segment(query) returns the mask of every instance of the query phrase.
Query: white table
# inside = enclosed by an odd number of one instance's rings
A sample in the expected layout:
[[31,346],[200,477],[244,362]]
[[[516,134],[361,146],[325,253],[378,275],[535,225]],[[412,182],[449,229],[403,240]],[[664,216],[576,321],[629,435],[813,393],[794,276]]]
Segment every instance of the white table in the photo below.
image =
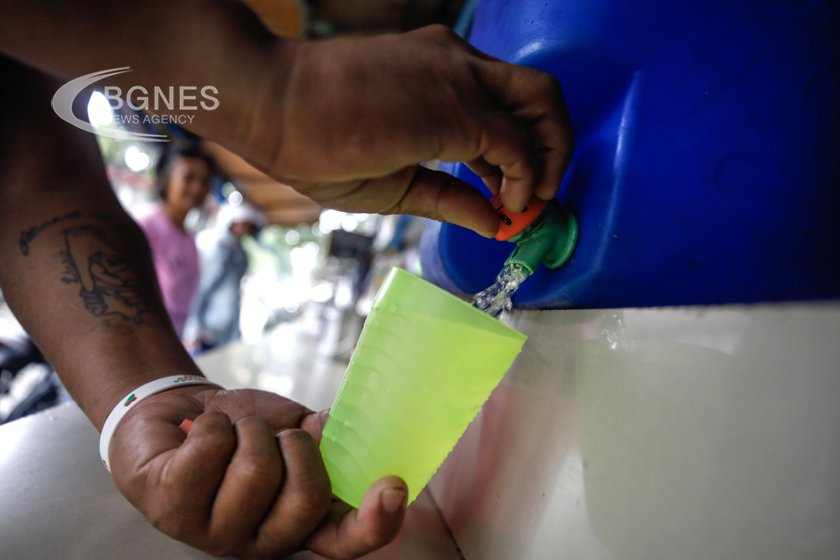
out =
[[708,307],[514,312],[509,323],[530,336],[519,358],[429,486],[464,556],[470,560],[840,560],[840,302]]

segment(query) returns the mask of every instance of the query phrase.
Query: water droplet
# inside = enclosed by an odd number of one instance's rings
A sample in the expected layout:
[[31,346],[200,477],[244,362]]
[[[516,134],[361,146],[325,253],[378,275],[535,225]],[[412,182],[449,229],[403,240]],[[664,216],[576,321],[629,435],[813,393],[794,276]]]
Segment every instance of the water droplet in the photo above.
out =
[[633,341],[629,334],[629,331],[622,316],[614,312],[604,314],[601,319],[601,334],[612,350],[632,350],[636,347]]

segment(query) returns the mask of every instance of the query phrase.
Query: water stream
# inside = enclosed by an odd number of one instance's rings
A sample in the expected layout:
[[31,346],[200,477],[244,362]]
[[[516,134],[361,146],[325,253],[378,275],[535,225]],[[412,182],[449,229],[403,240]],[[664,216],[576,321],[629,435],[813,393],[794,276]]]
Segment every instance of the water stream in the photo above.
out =
[[494,317],[498,317],[502,312],[511,310],[512,304],[512,296],[518,289],[521,283],[529,276],[529,272],[520,265],[511,263],[505,265],[492,285],[475,295],[472,301],[472,305],[482,311]]

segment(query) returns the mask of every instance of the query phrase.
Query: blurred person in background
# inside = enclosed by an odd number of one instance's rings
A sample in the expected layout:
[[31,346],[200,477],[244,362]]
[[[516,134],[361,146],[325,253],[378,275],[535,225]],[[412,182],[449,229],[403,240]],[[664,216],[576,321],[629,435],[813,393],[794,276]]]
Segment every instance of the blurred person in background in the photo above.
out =
[[163,153],[156,166],[156,182],[161,203],[138,221],[148,240],[152,253],[154,265],[166,308],[178,335],[182,336],[192,302],[199,284],[200,272],[199,257],[193,237],[185,228],[185,221],[190,211],[202,206],[210,191],[210,183],[215,168],[212,158],[195,145],[176,145]]
[[219,211],[215,227],[204,230],[197,235],[196,240],[200,258],[201,274],[198,293],[193,303],[189,330],[195,334],[190,348],[195,352],[203,352],[236,340],[240,335],[239,327],[241,304],[241,282],[248,269],[248,257],[242,245],[242,239],[246,236],[255,236],[265,224],[265,217],[261,211],[247,202],[236,205],[224,204]]

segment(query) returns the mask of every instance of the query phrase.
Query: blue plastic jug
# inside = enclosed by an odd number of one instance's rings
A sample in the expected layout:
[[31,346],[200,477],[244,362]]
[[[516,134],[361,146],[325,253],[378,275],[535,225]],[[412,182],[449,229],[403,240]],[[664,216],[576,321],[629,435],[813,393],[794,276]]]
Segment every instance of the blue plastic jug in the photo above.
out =
[[[576,152],[558,195],[561,204],[574,210],[580,224],[579,243],[569,263],[557,271],[541,269],[516,293],[515,304],[525,307],[616,307],[840,298],[840,23],[840,2],[732,1],[572,0],[534,1],[481,0],[469,40],[479,48],[502,59],[546,70],[561,81],[576,135]],[[513,246],[483,238],[458,226],[429,224],[422,247],[424,275],[451,291],[474,293],[490,284]],[[477,186],[482,184],[464,165],[447,165],[449,172]]]

